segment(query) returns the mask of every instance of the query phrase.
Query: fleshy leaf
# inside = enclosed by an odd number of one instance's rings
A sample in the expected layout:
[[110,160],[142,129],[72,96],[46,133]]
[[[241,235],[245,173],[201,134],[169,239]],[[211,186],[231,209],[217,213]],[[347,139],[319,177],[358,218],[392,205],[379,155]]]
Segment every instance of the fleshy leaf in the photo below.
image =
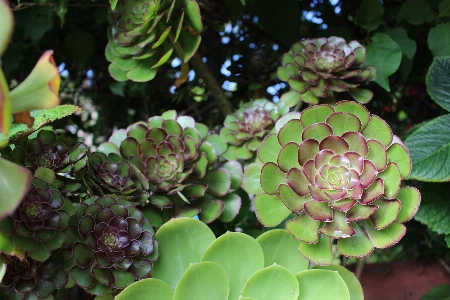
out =
[[356,233],[351,237],[338,240],[337,246],[340,253],[346,256],[351,257],[362,257],[367,255],[371,253],[374,249],[371,242],[363,232],[356,222],[351,223],[351,224]]
[[259,220],[264,226],[268,227],[272,227],[277,225],[283,221],[291,212],[288,208],[284,205],[279,196],[275,196],[263,194],[256,196],[254,200],[256,214]]
[[[264,254],[259,244],[252,238],[246,234],[234,232],[228,232],[215,240],[206,250],[201,259],[201,261],[210,261],[219,264],[225,271],[228,277],[230,290],[228,298],[230,300],[238,300],[240,294],[248,278],[253,274],[264,267]],[[239,255],[236,255],[236,249],[239,249]]]
[[309,262],[299,253],[298,249],[300,242],[291,235],[288,231],[280,229],[275,229],[266,232],[258,237],[257,240],[261,246],[264,253],[264,267],[267,267],[276,264],[286,268],[295,274],[296,273],[308,269]]
[[286,229],[296,238],[304,242],[313,244],[319,242],[319,234],[318,232],[320,224],[320,221],[314,220],[306,213],[304,213],[299,216],[291,220],[286,223]]
[[301,253],[305,258],[318,265],[328,265],[332,262],[333,256],[331,245],[331,238],[323,235],[319,235],[319,240],[317,243],[313,244],[301,243],[299,249]]
[[259,271],[252,275],[248,280],[241,294],[242,297],[249,297],[261,300],[268,300],[279,299],[294,300],[298,299],[299,293],[299,285],[293,273],[286,269],[278,265],[274,264]]
[[326,270],[337,271],[347,286],[348,290],[350,294],[350,300],[364,300],[364,296],[363,291],[361,284],[357,278],[356,278],[355,274],[350,271],[344,267],[339,265],[331,264],[328,266],[314,266],[313,270],[314,269],[322,269]]
[[327,300],[351,300],[350,295],[346,284],[338,272],[329,270],[312,269],[300,272],[295,275],[299,283],[300,292],[298,300],[316,299]]
[[120,294],[115,297],[116,300],[140,300],[144,299],[153,300],[173,300],[173,296],[174,292],[172,288],[163,281],[153,278],[147,278],[133,283],[124,289]]

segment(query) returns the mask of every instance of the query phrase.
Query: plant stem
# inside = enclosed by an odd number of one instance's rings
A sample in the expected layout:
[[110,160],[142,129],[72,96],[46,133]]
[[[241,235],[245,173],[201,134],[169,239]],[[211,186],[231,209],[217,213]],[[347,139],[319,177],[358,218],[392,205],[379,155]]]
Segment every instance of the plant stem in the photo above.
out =
[[210,93],[213,97],[216,102],[217,102],[221,112],[224,118],[229,114],[233,113],[233,108],[230,102],[227,98],[224,92],[219,84],[217,80],[209,68],[203,61],[201,55],[197,52],[189,61],[191,65],[195,71],[204,81]]
[[358,259],[356,268],[355,273],[356,278],[359,280],[361,279],[362,275],[366,260],[367,257],[363,257]]

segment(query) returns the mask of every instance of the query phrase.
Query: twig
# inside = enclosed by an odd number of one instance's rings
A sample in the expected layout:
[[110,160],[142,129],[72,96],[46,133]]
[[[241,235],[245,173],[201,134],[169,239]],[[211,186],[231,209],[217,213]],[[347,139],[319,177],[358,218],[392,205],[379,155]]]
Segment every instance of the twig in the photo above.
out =
[[444,260],[441,258],[439,258],[439,262],[443,265],[446,270],[446,271],[450,273],[450,266],[446,264]]
[[230,102],[227,98],[224,92],[219,84],[217,80],[207,65],[203,62],[202,58],[198,52],[189,60],[197,75],[203,79],[212,96],[217,103],[224,118],[225,117],[233,112],[233,108]]

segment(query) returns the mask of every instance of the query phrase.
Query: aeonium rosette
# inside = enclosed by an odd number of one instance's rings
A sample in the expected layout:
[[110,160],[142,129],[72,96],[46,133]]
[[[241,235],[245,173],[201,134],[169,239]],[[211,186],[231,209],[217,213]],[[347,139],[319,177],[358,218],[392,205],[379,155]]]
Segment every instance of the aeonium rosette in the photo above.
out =
[[266,226],[276,226],[292,213],[299,215],[286,223],[286,227],[295,237],[303,242],[300,247],[301,253],[307,258],[317,264],[330,264],[332,259],[331,243],[333,239],[338,239],[337,247],[342,256],[359,257],[370,254],[374,248],[387,248],[398,242],[405,235],[406,228],[403,224],[414,216],[420,204],[420,192],[412,187],[401,187],[401,180],[411,173],[411,161],[407,150],[401,141],[393,135],[391,130],[384,120],[369,113],[365,107],[355,102],[341,101],[333,107],[328,105],[315,105],[300,113],[290,113],[276,123],[277,133],[266,137],[259,148],[257,161],[247,167],[244,176],[244,187],[249,193],[256,194],[254,202],[258,219]]

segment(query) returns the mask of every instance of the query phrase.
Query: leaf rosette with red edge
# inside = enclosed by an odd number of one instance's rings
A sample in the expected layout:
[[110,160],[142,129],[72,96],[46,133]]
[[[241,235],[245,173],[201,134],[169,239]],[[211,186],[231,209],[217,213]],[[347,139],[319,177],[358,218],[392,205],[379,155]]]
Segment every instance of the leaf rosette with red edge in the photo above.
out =
[[257,161],[246,168],[243,187],[250,193],[257,194],[254,200],[257,217],[263,225],[270,227],[278,225],[292,213],[298,214],[295,218],[286,223],[286,227],[295,237],[303,242],[300,247],[301,254],[316,264],[330,264],[332,259],[331,243],[333,239],[337,239],[337,248],[341,254],[350,257],[361,257],[369,254],[376,248],[387,248],[398,242],[405,234],[406,228],[403,224],[414,216],[420,204],[420,192],[412,187],[401,187],[401,180],[411,173],[411,161],[406,147],[393,133],[387,123],[376,115],[371,115],[364,106],[352,101],[340,101],[334,107],[327,105],[317,105],[306,109],[301,113],[290,113],[278,121],[276,125],[277,133],[268,135],[259,147]]

